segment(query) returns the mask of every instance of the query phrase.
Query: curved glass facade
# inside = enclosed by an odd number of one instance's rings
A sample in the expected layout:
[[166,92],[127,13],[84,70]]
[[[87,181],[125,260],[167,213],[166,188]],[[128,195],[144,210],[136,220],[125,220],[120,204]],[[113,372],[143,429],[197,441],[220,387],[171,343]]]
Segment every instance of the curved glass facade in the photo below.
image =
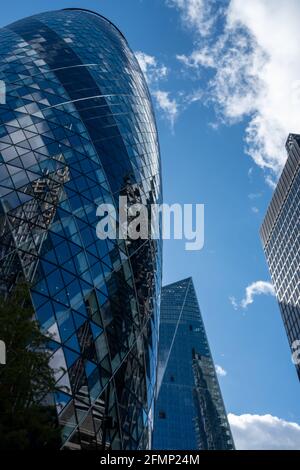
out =
[[160,159],[156,128],[150,97],[144,78],[134,56],[120,31],[100,15],[84,10],[69,9],[44,13],[16,22],[0,30],[0,78],[6,85],[6,104],[0,104],[0,193],[1,203],[0,226],[0,284],[2,291],[11,287],[22,276],[30,282],[33,306],[42,331],[50,335],[51,365],[55,370],[59,390],[53,398],[62,428],[63,447],[76,448],[147,449],[151,444],[157,349],[159,302],[161,279],[161,242],[156,240],[99,240],[96,235],[96,209],[101,202],[117,205],[119,195],[127,195],[130,202],[161,203]]

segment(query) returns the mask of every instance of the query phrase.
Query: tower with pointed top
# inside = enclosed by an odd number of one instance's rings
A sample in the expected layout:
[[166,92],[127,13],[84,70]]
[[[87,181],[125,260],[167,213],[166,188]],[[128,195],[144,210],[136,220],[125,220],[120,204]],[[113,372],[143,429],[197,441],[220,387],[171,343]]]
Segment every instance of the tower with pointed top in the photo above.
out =
[[188,278],[166,286],[162,289],[158,364],[157,395],[154,428],[154,448],[164,450],[228,450],[233,449],[234,445],[222,397],[199,306],[192,278]]

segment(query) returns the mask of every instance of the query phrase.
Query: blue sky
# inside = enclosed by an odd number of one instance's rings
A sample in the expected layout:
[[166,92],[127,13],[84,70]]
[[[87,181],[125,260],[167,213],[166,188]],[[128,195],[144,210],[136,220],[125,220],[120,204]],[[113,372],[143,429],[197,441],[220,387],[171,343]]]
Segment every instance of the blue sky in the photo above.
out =
[[[257,281],[270,281],[269,275],[259,237],[259,228],[272,195],[273,187],[285,158],[284,141],[289,131],[297,132],[297,120],[299,111],[286,107],[286,97],[280,95],[286,83],[295,83],[298,64],[290,48],[288,68],[291,77],[284,73],[277,45],[278,34],[284,37],[283,46],[289,47],[288,34],[276,24],[284,4],[293,19],[300,15],[299,2],[292,0],[243,0],[243,11],[240,0],[90,0],[59,0],[27,1],[15,0],[2,9],[1,26],[23,17],[42,11],[74,6],[95,10],[111,19],[124,33],[132,49],[139,53],[139,59],[146,72],[155,105],[160,139],[165,203],[205,203],[205,246],[200,252],[185,251],[183,241],[167,241],[164,245],[164,284],[189,276],[193,277],[215,362],[227,372],[220,380],[227,411],[233,415],[232,424],[239,446],[268,447],[268,433],[274,432],[274,443],[269,442],[270,447],[285,446],[287,438],[291,438],[291,446],[300,448],[300,430],[289,422],[300,423],[299,383],[292,363],[287,340],[276,300],[272,295],[256,295],[246,309],[240,306],[246,287]],[[270,24],[268,38],[262,33],[267,20]],[[259,443],[253,436],[260,432],[263,437]],[[235,310],[231,297],[239,304]],[[272,37],[272,28],[278,33]],[[241,435],[243,425],[247,432]],[[289,28],[293,29],[293,22],[289,22]]]

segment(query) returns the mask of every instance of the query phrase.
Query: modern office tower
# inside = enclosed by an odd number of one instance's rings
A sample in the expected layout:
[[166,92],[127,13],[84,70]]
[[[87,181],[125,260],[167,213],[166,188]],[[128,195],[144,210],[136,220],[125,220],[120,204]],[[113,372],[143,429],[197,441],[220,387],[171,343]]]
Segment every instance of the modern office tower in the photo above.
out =
[[119,195],[128,196],[131,202],[141,202],[146,205],[161,202],[160,160],[156,126],[147,86],[138,64],[123,35],[110,21],[96,13],[81,9],[68,9],[40,14],[16,22],[0,30],[0,78],[6,85],[6,103],[0,105],[0,287],[3,294],[24,277],[30,284],[32,303],[42,331],[53,336],[48,345],[52,353],[51,366],[55,369],[58,391],[53,398],[62,430],[62,447],[73,449],[87,448],[144,449],[151,447],[154,395],[156,380],[159,304],[161,279],[161,240],[100,240],[95,233],[99,219],[95,213],[101,203],[111,204],[118,210]]
[[154,425],[154,437],[153,441],[154,449],[167,450],[196,450],[228,450],[235,449],[216,373],[198,303],[192,279],[192,277],[163,287],[162,291],[158,365],[157,396]]
[[[286,147],[288,154],[288,158],[276,188],[261,228],[261,237],[265,254],[280,308],[289,343],[293,353],[299,350],[300,330],[300,229],[299,225],[300,217],[300,135],[290,134],[287,140]],[[295,366],[300,380],[300,363]]]

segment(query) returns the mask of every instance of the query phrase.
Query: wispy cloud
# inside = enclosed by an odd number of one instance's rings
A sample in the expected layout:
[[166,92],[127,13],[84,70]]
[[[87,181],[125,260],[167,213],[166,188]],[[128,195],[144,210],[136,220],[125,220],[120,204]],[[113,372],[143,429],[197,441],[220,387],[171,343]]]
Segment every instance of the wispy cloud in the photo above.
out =
[[181,12],[184,24],[191,28],[195,28],[201,36],[207,36],[210,32],[216,20],[215,0],[167,0],[167,5],[175,7]]
[[163,64],[158,63],[158,60],[153,56],[141,51],[138,51],[134,53],[136,57],[149,85],[151,85],[154,83],[167,77],[168,73],[168,68]]
[[184,97],[177,93],[177,95],[171,98],[171,92],[161,89],[162,82],[165,81],[169,73],[168,68],[163,64],[159,62],[157,58],[142,51],[136,51],[135,55],[138,61],[142,71],[147,81],[149,88],[159,112],[170,124],[172,131],[174,131],[174,125],[179,113],[179,109],[182,109],[182,101],[190,103],[198,99],[198,95],[195,93]]
[[300,15],[300,0],[229,0],[226,8],[223,3],[212,0],[167,0],[167,4],[177,8],[181,13],[182,20],[186,26],[194,30],[196,47],[188,55],[178,54],[178,60],[188,68],[199,70],[209,68],[214,74],[207,84],[207,100],[214,105],[220,121],[230,124],[247,120],[245,135],[245,149],[259,167],[265,170],[267,183],[273,188],[286,159],[284,144],[289,132],[300,132],[300,66],[298,46],[300,39],[299,19]]
[[254,200],[262,197],[262,193],[250,193],[249,192],[248,197],[250,200]]
[[225,377],[227,375],[227,371],[221,366],[217,364],[215,366],[216,373],[221,377]]
[[275,189],[277,184],[276,185],[276,181],[274,181],[274,178],[270,175],[266,175],[266,182],[269,186],[270,187],[274,190]]
[[265,295],[275,295],[274,287],[273,287],[272,283],[264,281],[257,281],[246,287],[246,293],[245,297],[241,302],[241,307],[244,308],[248,308],[246,307],[254,302],[254,298],[255,296],[264,294]]
[[300,428],[299,424],[293,422],[289,422],[285,420],[269,414],[264,415],[244,414],[239,416],[229,413],[228,417],[236,447],[239,450],[300,450]]
[[172,131],[174,131],[175,122],[179,115],[192,104],[204,100],[204,93],[202,88],[200,85],[189,87],[189,91],[183,90],[169,91],[170,83],[170,76],[172,72],[172,69],[168,67],[156,57],[141,51],[136,51],[135,55],[148,84],[149,89],[154,99],[160,115],[170,123]]
[[172,129],[174,128],[174,124],[178,114],[179,110],[177,101],[174,99],[170,98],[170,93],[166,91],[158,90],[152,92],[152,93],[156,100],[157,104],[159,108],[164,114],[166,118],[167,118],[171,125]]
[[254,302],[254,297],[258,295],[275,295],[274,287],[273,287],[272,283],[265,281],[256,281],[246,287],[245,293],[245,297],[239,302],[237,301],[235,297],[229,297],[229,300],[236,311],[239,308],[245,309]]
[[235,310],[238,310],[239,306],[239,305],[235,297],[234,296],[230,296],[229,299],[229,300],[231,304]]
[[252,180],[253,172],[253,167],[250,167],[248,171],[248,177],[250,181]]
[[183,64],[184,65],[192,69],[196,70],[200,67],[199,66],[215,68],[215,59],[213,55],[211,55],[208,47],[204,46],[202,49],[196,50],[195,50],[189,55],[188,56],[183,54],[179,55],[180,54],[176,55],[177,60]]

